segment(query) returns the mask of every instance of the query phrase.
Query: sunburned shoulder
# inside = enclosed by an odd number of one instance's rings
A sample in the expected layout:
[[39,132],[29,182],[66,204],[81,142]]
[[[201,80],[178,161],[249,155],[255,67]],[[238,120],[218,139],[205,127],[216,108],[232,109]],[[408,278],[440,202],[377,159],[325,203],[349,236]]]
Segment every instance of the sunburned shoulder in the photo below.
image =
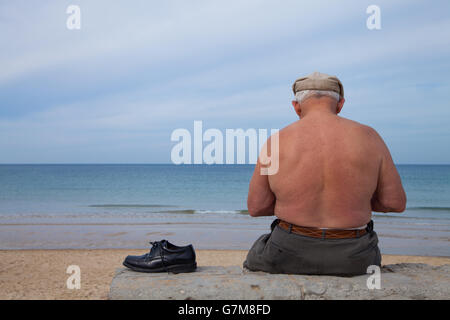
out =
[[288,134],[292,132],[293,131],[295,131],[303,125],[299,119],[298,121],[294,122],[279,130],[277,133],[279,136],[283,136]]
[[[339,124],[339,121],[346,129],[344,130],[349,130],[360,136],[365,136],[370,139],[376,140],[380,140],[381,138],[377,131],[373,128],[367,125],[360,123],[356,121],[345,118],[339,116],[335,118]],[[304,131],[302,129],[304,126],[302,120],[298,120],[281,129],[277,132],[276,136],[280,139],[286,138]],[[305,128],[310,127],[307,124]]]
[[[344,125],[367,132],[369,134],[377,134],[377,132],[371,127],[353,120],[338,116],[339,117],[335,117],[337,123],[338,122],[339,122]],[[294,122],[279,130],[280,135],[284,134],[297,130],[302,127],[307,126],[306,122],[301,120],[297,120],[299,121]]]
[[356,121],[341,117],[339,117],[340,121],[344,122],[347,125],[359,131],[360,133],[365,134],[371,137],[375,138],[379,138],[379,135],[377,131],[373,128],[367,125],[360,123]]

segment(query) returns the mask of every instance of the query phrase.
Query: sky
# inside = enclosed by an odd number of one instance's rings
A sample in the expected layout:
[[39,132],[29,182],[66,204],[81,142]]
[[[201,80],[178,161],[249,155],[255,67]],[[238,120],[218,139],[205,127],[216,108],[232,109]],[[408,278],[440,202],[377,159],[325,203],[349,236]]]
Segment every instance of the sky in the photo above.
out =
[[[279,130],[297,119],[290,103],[293,98],[291,86],[296,78],[317,71],[338,76],[344,86],[346,101],[341,115],[374,127],[385,140],[396,163],[413,164],[450,164],[450,1],[346,1],[265,1],[261,0],[231,1],[204,0],[126,1],[73,0],[69,1],[0,1],[0,163],[169,163],[171,151],[175,144],[169,137],[175,129],[185,128],[192,132],[194,120],[202,120],[204,129],[262,128]],[[381,30],[369,30],[366,25],[368,5],[380,7]],[[66,13],[68,5],[78,5],[81,13],[80,29],[69,30],[66,23],[70,15]]]

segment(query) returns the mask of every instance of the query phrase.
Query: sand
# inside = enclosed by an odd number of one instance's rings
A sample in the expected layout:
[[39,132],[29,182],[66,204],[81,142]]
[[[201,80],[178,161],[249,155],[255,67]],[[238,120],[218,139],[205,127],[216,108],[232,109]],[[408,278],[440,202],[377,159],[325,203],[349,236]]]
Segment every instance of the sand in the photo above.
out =
[[[127,254],[143,254],[149,250],[136,250],[108,249],[106,250],[0,250],[0,299],[107,299],[110,284],[116,269],[122,267],[121,263]],[[222,266],[241,265],[248,251],[238,250],[197,250],[197,263],[201,266],[224,265]],[[405,262],[424,263],[435,265],[450,264],[450,257],[435,257],[413,256],[383,255],[383,264],[388,264]],[[65,272],[69,265],[79,265],[81,272],[81,289],[68,289],[66,283],[67,279],[70,275]]]

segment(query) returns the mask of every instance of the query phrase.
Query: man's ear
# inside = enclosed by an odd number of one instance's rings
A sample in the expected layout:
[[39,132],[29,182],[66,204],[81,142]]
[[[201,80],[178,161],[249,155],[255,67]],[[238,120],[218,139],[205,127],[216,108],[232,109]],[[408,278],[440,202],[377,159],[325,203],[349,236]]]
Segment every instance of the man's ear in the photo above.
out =
[[295,100],[292,101],[292,106],[293,106],[296,113],[300,118],[301,111],[301,108],[299,103]]
[[338,114],[341,112],[341,108],[342,109],[345,102],[345,100],[346,99],[342,98],[338,101],[336,111],[336,114]]

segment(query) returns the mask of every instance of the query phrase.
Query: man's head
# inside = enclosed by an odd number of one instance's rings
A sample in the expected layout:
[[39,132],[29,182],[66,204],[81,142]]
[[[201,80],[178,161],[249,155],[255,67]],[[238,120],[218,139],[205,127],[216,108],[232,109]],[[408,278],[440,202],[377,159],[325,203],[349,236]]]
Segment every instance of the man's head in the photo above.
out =
[[292,87],[295,95],[295,99],[292,104],[297,114],[301,117],[311,110],[331,111],[337,115],[341,110],[345,101],[344,96],[344,92],[342,84],[337,77],[317,72],[315,72],[307,76],[297,79],[294,83]]

